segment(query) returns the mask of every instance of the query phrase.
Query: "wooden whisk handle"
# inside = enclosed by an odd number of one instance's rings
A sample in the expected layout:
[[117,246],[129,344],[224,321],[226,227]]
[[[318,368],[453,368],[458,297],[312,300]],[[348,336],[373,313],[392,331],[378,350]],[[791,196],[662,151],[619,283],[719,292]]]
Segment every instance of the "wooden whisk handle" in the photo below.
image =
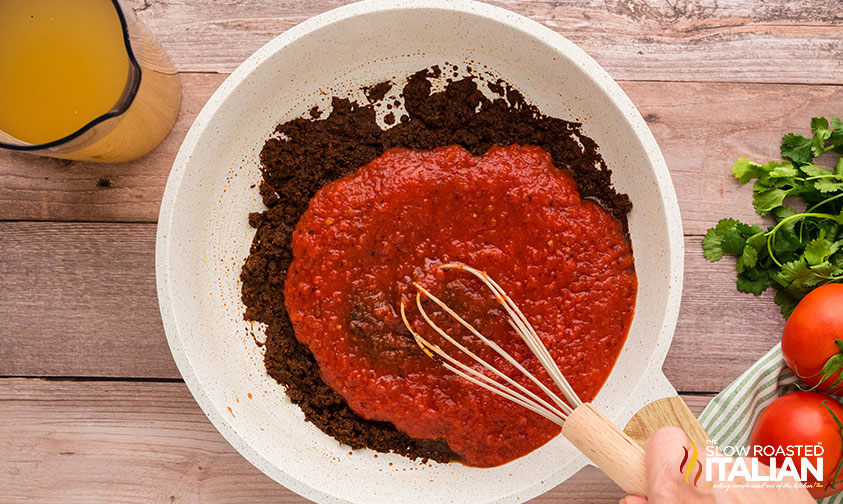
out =
[[645,454],[643,448],[589,403],[585,403],[575,409],[564,423],[562,434],[628,494],[647,497],[647,478],[645,464]]

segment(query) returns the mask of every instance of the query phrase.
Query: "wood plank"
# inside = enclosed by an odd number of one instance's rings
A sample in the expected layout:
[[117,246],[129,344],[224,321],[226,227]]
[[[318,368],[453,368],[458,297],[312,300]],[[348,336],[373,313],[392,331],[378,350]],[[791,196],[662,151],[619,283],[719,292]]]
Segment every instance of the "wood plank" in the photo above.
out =
[[[0,376],[76,376],[180,378],[167,347],[157,305],[154,274],[154,224],[112,224],[0,222],[0,242],[5,250],[0,259],[0,277],[5,281],[0,293]],[[783,323],[769,293],[757,298],[734,290],[734,263],[726,258],[720,263],[710,263],[702,257],[700,237],[686,237],[686,263],[685,286],[679,322],[673,344],[664,366],[665,373],[679,391],[714,392],[721,390],[779,340]]]
[[[0,501],[9,504],[32,502],[69,504],[99,502],[122,503],[230,503],[278,502],[288,504],[309,502],[266,477],[233,450],[206,418],[183,383],[89,382],[4,379],[0,381],[0,454],[4,462],[0,466]],[[596,469],[587,468],[533,503],[616,503],[624,494]],[[685,396],[692,410],[698,415],[711,396]]]
[[4,356],[0,365],[0,375],[48,376],[59,375],[176,378],[180,376],[169,353],[158,308],[154,268],[155,225],[110,224],[104,225],[33,223],[0,223],[0,239],[4,253],[0,259],[0,275],[4,285],[0,292],[0,347]]
[[[620,82],[647,121],[665,155],[679,199],[686,233],[701,234],[721,217],[732,216],[760,223],[752,210],[750,188],[738,185],[729,171],[736,158],[746,156],[760,160],[776,159],[781,136],[790,131],[806,132],[812,116],[840,114],[839,105],[843,100],[843,86],[804,86],[757,84]],[[157,220],[159,203],[170,167],[186,131],[208,97],[223,79],[221,75],[190,74],[184,76],[185,96],[181,115],[174,130],[159,148],[147,156],[131,163],[110,165],[61,161],[0,150],[0,220],[48,220],[153,222]],[[105,176],[111,180],[111,188],[99,187],[97,181]]]
[[[492,3],[524,15],[547,26],[578,44],[618,79],[632,80],[720,81],[815,83],[842,83],[843,73],[843,12],[839,3],[808,0],[770,0],[763,2],[747,2],[743,0],[704,0],[673,2],[658,0],[611,1],[597,0],[526,1],[522,0],[501,0]],[[299,1],[253,0],[246,2],[172,2],[164,0],[131,0],[131,4],[183,71],[231,71],[253,52],[277,35],[311,17],[349,2],[338,0]]]
[[663,368],[666,375],[679,391],[717,392],[723,389],[780,340],[785,321],[773,301],[774,290],[770,289],[759,296],[737,292],[735,285],[736,271],[734,258],[725,258],[716,263],[711,263],[703,257],[701,236],[692,236],[685,239],[685,267],[684,286],[679,318],[674,338]]
[[[647,122],[665,157],[679,201],[685,234],[703,234],[721,218],[732,217],[756,224],[765,223],[753,210],[751,183],[741,187],[730,171],[737,158],[745,157],[762,162],[780,158],[781,139],[784,134],[794,132],[810,136],[810,117],[842,114],[843,87],[733,84],[686,84],[676,83],[650,88],[640,83],[621,83]],[[833,153],[816,159],[819,164],[830,169],[839,157]]]

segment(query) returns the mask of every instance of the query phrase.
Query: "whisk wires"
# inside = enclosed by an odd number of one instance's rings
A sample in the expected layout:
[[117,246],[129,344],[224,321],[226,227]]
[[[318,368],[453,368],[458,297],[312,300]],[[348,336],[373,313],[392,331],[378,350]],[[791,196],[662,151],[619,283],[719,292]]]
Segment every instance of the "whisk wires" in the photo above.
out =
[[[567,402],[552,391],[498,344],[488,338],[429,291],[417,283],[412,283],[416,289],[416,305],[425,322],[449,343],[494,375],[508,384],[504,384],[451,356],[438,345],[429,341],[420,335],[408,320],[403,299],[400,305],[400,311],[403,322],[423,351],[450,371],[471,382],[520,405],[562,426],[571,411],[582,403],[529,322],[515,303],[497,283],[485,272],[459,262],[440,265],[441,270],[456,269],[468,272],[483,282],[493,294],[496,300],[508,314],[508,323],[525,343],[548,374]],[[423,306],[422,296],[432,301],[480,341],[491,348],[540,389],[553,404],[528,389],[509,376],[482,359],[450,335],[432,320]]]

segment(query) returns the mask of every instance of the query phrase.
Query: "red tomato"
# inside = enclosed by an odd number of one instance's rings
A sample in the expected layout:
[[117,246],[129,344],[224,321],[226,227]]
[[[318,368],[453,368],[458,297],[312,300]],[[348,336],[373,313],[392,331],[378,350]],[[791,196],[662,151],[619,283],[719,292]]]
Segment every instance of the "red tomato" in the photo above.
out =
[[829,284],[816,288],[801,300],[785,324],[782,340],[782,351],[786,364],[803,382],[817,390],[843,396],[843,380],[838,384],[843,366],[843,284]]
[[[813,498],[821,498],[843,490],[843,482],[830,486],[843,454],[843,436],[829,409],[843,422],[843,405],[830,396],[815,392],[797,391],[778,398],[763,411],[755,422],[750,438],[750,445],[762,447],[771,446],[776,448],[790,446],[823,445],[823,472],[822,487],[808,488]],[[819,457],[808,457],[812,464],[816,464]],[[817,480],[809,479],[806,483],[810,487]],[[762,455],[759,461],[763,463],[769,463]],[[797,458],[794,462],[798,471],[800,469]],[[780,468],[783,462],[780,458],[777,463]],[[842,469],[837,481],[843,477]]]

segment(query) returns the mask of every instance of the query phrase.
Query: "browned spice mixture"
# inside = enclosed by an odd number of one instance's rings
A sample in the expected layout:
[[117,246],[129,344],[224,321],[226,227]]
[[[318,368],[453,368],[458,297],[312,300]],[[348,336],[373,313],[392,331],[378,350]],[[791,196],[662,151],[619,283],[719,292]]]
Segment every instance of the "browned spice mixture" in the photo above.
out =
[[356,170],[394,146],[425,150],[457,143],[475,155],[482,155],[491,145],[538,145],[550,153],[556,166],[570,170],[583,197],[596,199],[627,229],[626,217],[632,206],[628,197],[613,190],[608,169],[594,141],[581,133],[580,124],[546,116],[525,101],[521,94],[503,81],[487,84],[497,98],[490,100],[479,90],[476,79],[466,78],[449,82],[443,92],[431,93],[430,78],[440,78],[441,72],[437,66],[410,76],[402,92],[407,114],[391,111],[385,121],[398,123],[385,131],[377,125],[374,103],[385,98],[392,85],[387,82],[364,89],[369,105],[333,97],[331,114],[322,119],[317,108],[311,109],[309,118],[295,119],[275,127],[279,137],[266,141],[260,156],[263,179],[259,189],[267,211],[249,214],[249,222],[257,231],[241,273],[245,319],[266,323],[265,364],[269,375],[285,386],[290,399],[302,409],[307,420],[341,442],[355,448],[367,447],[382,452],[392,451],[413,458],[430,459],[445,462],[459,459],[443,442],[413,439],[395,429],[391,423],[367,421],[355,414],[338,394],[322,381],[318,367],[308,348],[296,340],[285,307],[283,288],[291,257],[291,233],[312,196],[323,186]]

